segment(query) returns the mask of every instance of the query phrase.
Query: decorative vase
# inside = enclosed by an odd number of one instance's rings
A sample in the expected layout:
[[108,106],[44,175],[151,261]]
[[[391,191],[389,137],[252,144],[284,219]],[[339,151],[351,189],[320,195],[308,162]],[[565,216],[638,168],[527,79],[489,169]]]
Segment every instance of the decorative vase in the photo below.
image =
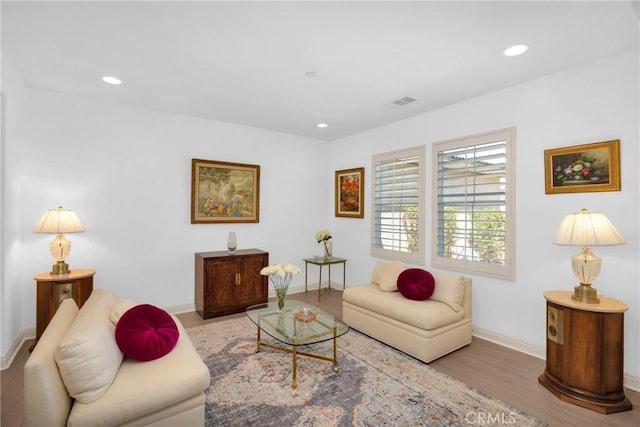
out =
[[278,309],[282,311],[285,304],[285,299],[288,286],[284,286],[286,287],[281,287],[275,288],[276,296],[277,297]]
[[323,241],[324,247],[324,258],[327,259],[331,257],[332,255],[332,242],[328,241]]
[[231,255],[235,254],[237,246],[236,232],[229,232],[227,244],[228,250]]

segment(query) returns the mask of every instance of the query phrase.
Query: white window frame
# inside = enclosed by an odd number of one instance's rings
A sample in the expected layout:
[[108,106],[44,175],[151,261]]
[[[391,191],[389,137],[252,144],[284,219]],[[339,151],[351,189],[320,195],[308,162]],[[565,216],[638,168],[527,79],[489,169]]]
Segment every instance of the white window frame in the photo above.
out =
[[[419,265],[424,265],[425,255],[425,218],[426,214],[425,199],[425,182],[426,150],[424,145],[415,147],[378,154],[372,156],[371,180],[372,184],[371,213],[372,211],[371,228],[371,255],[375,257],[402,261],[407,263]],[[376,196],[378,189],[378,181],[376,176],[377,164],[380,162],[397,160],[414,156],[418,158],[418,178],[417,187],[418,227],[417,250],[412,253],[406,250],[386,248],[380,247],[380,237],[376,233],[376,227],[380,219],[380,214],[381,210],[377,205],[377,200]],[[407,240],[400,235],[397,238],[393,236],[394,245],[406,246]],[[396,210],[392,206],[392,211]]]
[[[516,232],[515,170],[516,127],[507,128],[449,140],[434,144],[432,148],[432,232],[431,261],[433,266],[445,269],[468,272],[480,275],[510,280],[515,280],[516,241],[515,230]],[[504,207],[506,215],[505,220],[505,256],[504,265],[470,261],[466,259],[456,259],[438,255],[438,214],[440,198],[439,177],[439,156],[441,152],[458,148],[472,147],[497,141],[505,141],[505,174]],[[473,201],[467,206],[474,206]]]

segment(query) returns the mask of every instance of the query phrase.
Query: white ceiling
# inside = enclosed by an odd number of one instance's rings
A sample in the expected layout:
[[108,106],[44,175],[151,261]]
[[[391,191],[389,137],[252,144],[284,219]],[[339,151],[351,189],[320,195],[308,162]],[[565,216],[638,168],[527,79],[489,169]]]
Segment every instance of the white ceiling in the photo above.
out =
[[[2,1],[2,49],[28,86],[64,92],[284,132],[325,140],[333,140],[546,75],[639,46],[639,25],[637,9],[630,1],[582,2],[452,2],[417,1],[293,2],[181,2],[51,2]],[[501,53],[504,48],[521,42],[530,46],[523,56],[508,58]],[[103,84],[102,75],[115,75],[124,81],[121,86]],[[391,102],[408,95],[418,101],[401,107]],[[317,129],[317,122],[328,122],[329,128]]]

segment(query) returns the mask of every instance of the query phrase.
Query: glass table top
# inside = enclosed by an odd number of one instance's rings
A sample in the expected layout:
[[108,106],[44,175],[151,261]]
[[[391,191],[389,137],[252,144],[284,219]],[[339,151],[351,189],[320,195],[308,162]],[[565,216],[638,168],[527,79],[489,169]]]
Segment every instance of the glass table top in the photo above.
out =
[[315,256],[313,257],[303,258],[304,262],[319,265],[325,265],[332,264],[343,263],[347,261],[346,259],[333,256],[326,257],[322,256]]
[[[349,327],[331,315],[303,302],[295,301],[287,301],[283,310],[279,311],[276,302],[251,306],[247,308],[246,313],[253,323],[266,333],[284,344],[296,346],[312,344],[332,339],[348,332]],[[296,313],[299,318],[304,307],[309,311],[317,313],[315,319],[308,323],[304,323],[296,319]]]

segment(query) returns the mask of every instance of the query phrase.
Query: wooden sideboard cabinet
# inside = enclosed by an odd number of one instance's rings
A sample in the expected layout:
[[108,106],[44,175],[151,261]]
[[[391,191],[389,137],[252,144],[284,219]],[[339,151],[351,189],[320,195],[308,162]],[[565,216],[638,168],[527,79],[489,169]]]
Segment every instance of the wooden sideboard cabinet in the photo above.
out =
[[559,399],[605,414],[631,410],[633,406],[625,395],[623,384],[624,313],[629,308],[624,302],[602,296],[599,303],[593,304],[578,302],[571,299],[572,292],[562,291],[549,291],[544,294],[547,304],[547,335],[546,368],[538,381]]
[[73,298],[80,308],[88,298],[93,289],[93,277],[96,271],[88,269],[80,269],[78,270],[71,270],[68,274],[56,275],[49,273],[42,273],[34,276],[37,288],[36,292],[37,296],[36,306],[36,339],[37,341],[40,337],[62,301],[67,298]]
[[269,264],[269,253],[258,249],[239,250],[233,255],[226,251],[195,253],[195,303],[197,313],[204,319],[235,313],[242,312],[249,306],[268,302],[268,277],[260,275],[261,269]]

